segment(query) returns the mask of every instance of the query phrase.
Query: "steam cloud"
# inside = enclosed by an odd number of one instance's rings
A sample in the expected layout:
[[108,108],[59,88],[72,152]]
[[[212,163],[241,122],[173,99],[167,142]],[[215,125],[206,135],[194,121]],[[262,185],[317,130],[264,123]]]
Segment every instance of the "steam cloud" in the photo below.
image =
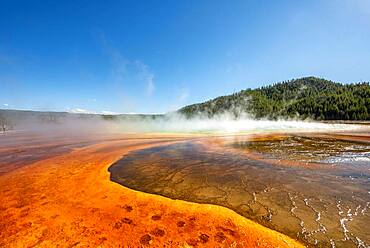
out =
[[25,112],[18,113],[18,111],[8,112],[0,112],[0,121],[6,124],[8,128],[16,130],[29,130],[34,132],[49,133],[58,133],[63,132],[83,134],[96,133],[169,133],[207,133],[212,134],[253,132],[257,133],[277,131],[281,132],[318,131],[335,131],[355,129],[360,128],[360,125],[337,124],[330,124],[321,122],[290,120],[279,120],[275,121],[267,120],[256,120],[246,115],[235,118],[234,114],[224,113],[211,118],[200,115],[193,118],[188,118],[184,115],[177,112],[164,115],[105,115],[83,114],[59,113]]

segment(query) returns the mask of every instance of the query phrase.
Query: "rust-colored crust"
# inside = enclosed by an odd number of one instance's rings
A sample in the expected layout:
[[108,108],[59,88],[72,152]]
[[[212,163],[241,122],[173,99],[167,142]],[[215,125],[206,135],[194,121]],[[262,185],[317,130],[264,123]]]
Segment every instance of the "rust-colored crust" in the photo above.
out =
[[110,181],[107,169],[114,162],[130,151],[155,145],[169,143],[168,137],[157,137],[149,140],[132,138],[124,140],[113,139],[82,147],[43,159],[32,164],[4,174],[0,176],[0,247],[146,247],[304,247],[293,239],[255,223],[224,207],[186,202],[134,191]]

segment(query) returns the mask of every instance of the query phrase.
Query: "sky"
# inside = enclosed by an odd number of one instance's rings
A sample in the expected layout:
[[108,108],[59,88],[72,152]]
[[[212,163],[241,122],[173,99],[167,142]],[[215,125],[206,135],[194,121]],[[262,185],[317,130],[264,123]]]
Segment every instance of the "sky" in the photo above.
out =
[[221,1],[217,0],[105,1],[90,0],[86,1],[35,1],[0,0],[0,109],[28,109],[32,110],[107,113],[162,113],[175,110],[185,105],[204,101],[222,95],[233,93],[246,88],[255,88],[277,82],[307,76],[315,76],[345,83],[370,81],[370,0],[307,0],[295,1],[279,0],[253,1],[243,0]]

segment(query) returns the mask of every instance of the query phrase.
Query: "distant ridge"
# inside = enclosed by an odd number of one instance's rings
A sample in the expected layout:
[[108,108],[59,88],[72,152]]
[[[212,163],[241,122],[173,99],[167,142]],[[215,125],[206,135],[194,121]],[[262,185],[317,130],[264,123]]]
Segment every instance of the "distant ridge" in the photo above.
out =
[[203,103],[194,104],[181,108],[178,112],[183,114],[190,118],[198,116],[203,116],[212,117],[216,115],[229,114],[233,117],[237,118],[245,114],[258,119],[265,118],[269,119],[288,118],[323,120],[370,120],[370,86],[368,82],[352,84],[342,84],[319,78],[313,77],[305,77],[303,78],[290,80],[255,89],[247,89],[230,95],[218,97]]
[[[255,89],[247,89],[230,95],[218,97],[203,103],[193,104],[182,108],[176,112],[188,118],[202,117],[209,118],[219,115],[225,114],[233,118],[239,118],[246,115],[252,118],[260,119],[264,118],[269,119],[289,118],[323,120],[370,120],[370,86],[368,82],[352,84],[342,84],[319,78],[313,77],[302,78],[286,81]],[[39,123],[62,123],[67,120],[88,121],[102,120],[111,121],[137,121],[166,120],[171,119],[173,113],[163,114],[100,114],[88,113],[48,112],[25,110],[18,110],[0,109],[0,126],[5,124],[9,129],[17,125],[35,121]]]
[[145,121],[161,119],[165,116],[164,115],[156,114],[117,114],[113,115],[105,114],[83,113],[58,112],[50,111],[42,111],[22,110],[0,109],[0,129],[4,125],[11,129],[15,126],[20,125],[20,124],[25,125],[31,122],[36,122],[40,124],[60,124],[66,121],[89,121],[91,122],[103,120],[110,121]]

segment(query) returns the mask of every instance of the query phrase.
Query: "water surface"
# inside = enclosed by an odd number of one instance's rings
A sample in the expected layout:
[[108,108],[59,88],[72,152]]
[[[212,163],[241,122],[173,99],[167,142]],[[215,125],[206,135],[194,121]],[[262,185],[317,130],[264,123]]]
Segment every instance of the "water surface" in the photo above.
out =
[[[167,197],[195,202],[221,205],[229,208],[244,216],[313,246],[358,247],[370,246],[370,169],[369,158],[370,146],[365,143],[357,143],[324,138],[313,138],[301,136],[284,137],[258,140],[242,139],[233,139],[220,142],[192,141],[134,151],[118,161],[109,168],[112,180],[130,188]],[[294,166],[296,162],[315,165],[314,167]],[[280,160],[291,161],[290,164],[279,163]]]

